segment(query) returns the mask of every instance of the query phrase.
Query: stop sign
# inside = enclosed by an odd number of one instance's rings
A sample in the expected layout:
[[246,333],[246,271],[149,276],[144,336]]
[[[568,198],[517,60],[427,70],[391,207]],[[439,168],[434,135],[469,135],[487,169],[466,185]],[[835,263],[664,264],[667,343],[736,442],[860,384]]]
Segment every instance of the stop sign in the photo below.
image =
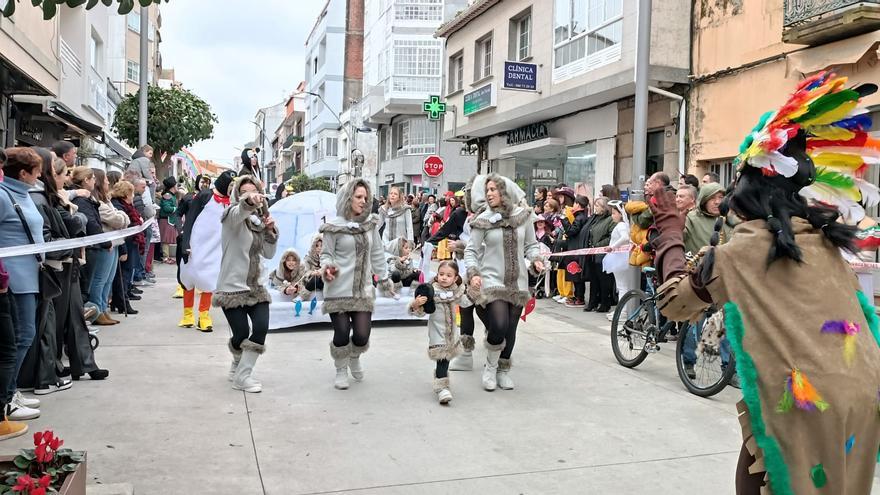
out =
[[425,160],[423,169],[426,175],[433,178],[439,177],[443,173],[444,169],[443,161],[440,157],[435,155],[430,155]]

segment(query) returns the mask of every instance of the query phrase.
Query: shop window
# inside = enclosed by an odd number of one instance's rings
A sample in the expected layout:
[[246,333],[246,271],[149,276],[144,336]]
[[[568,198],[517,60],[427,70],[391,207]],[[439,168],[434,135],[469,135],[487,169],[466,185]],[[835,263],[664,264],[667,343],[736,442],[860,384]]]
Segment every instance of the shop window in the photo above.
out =
[[574,146],[568,147],[564,171],[564,182],[580,193],[584,191],[591,196],[595,186],[596,164],[596,141],[591,141],[586,143]]
[[646,176],[648,177],[657,172],[662,172],[664,168],[664,131],[656,131],[654,132],[649,132],[647,136]]

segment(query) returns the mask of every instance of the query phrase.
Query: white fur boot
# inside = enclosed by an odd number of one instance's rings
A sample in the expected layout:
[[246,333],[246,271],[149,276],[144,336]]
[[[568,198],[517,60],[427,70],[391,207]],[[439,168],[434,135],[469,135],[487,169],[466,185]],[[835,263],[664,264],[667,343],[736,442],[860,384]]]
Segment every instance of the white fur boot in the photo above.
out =
[[454,398],[450,390],[449,381],[449,377],[444,378],[434,378],[433,385],[433,391],[437,394],[438,402],[443,405],[447,404]]
[[473,336],[466,335],[462,335],[461,340],[462,346],[464,350],[461,354],[455,357],[450,361],[449,370],[452,371],[471,371],[473,368],[473,353],[475,340],[474,340]]
[[360,355],[366,352],[369,348],[369,343],[363,346],[357,346],[352,342],[350,345],[351,350],[350,352],[349,367],[351,374],[355,381],[359,382],[363,380],[364,376],[364,372],[360,360]]
[[499,359],[499,364],[496,379],[498,387],[504,390],[510,390],[514,389],[514,383],[508,374],[511,367],[511,359]]
[[331,340],[330,347],[330,352],[331,356],[334,360],[336,371],[336,376],[334,382],[334,387],[340,390],[346,390],[349,386],[349,378],[348,373],[350,358],[350,345],[339,347],[334,346]]
[[251,377],[253,370],[259,356],[265,351],[265,346],[246,339],[241,343],[242,354],[235,372],[232,385],[232,389],[241,390],[251,393],[257,393],[262,391],[261,383]]
[[505,345],[504,343],[497,345],[492,345],[486,342],[487,354],[482,375],[482,384],[485,390],[490,391],[494,391],[497,386],[497,377],[500,354]]

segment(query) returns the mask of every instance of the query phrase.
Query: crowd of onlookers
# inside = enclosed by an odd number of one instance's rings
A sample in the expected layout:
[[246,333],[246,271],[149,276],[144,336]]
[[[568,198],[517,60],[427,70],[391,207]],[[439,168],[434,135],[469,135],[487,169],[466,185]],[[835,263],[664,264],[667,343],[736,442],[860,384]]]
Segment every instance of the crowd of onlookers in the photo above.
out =
[[[104,380],[110,372],[97,366],[93,345],[96,327],[120,325],[126,316],[139,313],[134,307],[144,291],[155,284],[154,263],[174,263],[174,247],[177,237],[177,182],[173,176],[157,182],[151,147],[146,146],[136,152],[125,173],[77,166],[77,148],[64,140],[49,148],[23,147],[0,149],[0,249],[106,234],[111,235],[76,248],[0,258],[0,402],[6,417],[0,425],[0,440],[24,433],[26,425],[17,421],[38,418],[42,401],[23,392],[41,396],[70,388],[76,379]],[[113,232],[130,229],[114,237]]]

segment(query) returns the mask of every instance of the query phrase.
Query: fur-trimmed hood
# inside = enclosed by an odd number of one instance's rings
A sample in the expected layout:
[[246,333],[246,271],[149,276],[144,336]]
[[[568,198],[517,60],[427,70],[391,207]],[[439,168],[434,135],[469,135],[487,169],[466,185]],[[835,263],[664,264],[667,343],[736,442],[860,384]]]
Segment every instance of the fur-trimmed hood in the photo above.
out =
[[[292,248],[288,248],[283,253],[279,261],[278,267],[273,274],[273,277],[289,282],[296,282],[301,277],[304,270],[303,262],[296,250]],[[297,263],[297,269],[293,272],[289,274],[285,264],[287,259],[292,256],[293,256]]]
[[402,248],[405,243],[409,243],[410,241],[403,237],[399,237],[389,242],[386,246],[386,252],[394,256],[398,257],[402,256]]
[[397,206],[392,206],[388,205],[381,207],[380,212],[385,216],[389,218],[395,218],[399,216],[404,214],[408,210],[413,210],[412,206],[409,205],[404,202]]
[[477,214],[486,208],[485,184],[486,176],[484,175],[478,175],[471,178],[464,187],[465,192],[463,201],[466,209],[471,213]]
[[[336,207],[338,218],[345,221],[342,223],[352,222],[363,223],[370,217],[373,200],[373,193],[368,182],[361,178],[356,178],[344,184],[343,188],[337,193],[337,200]],[[351,200],[357,187],[364,187],[367,193],[365,207],[363,213],[357,217],[354,217],[351,208]]]
[[[485,176],[482,187],[478,189],[483,191],[483,199],[486,203],[486,208],[497,213],[501,213],[503,217],[507,217],[513,214],[525,197],[524,191],[512,180],[496,173],[492,173]],[[489,182],[494,182],[501,195],[501,206],[496,209],[491,208],[486,199],[486,187]]]
[[316,233],[313,237],[311,242],[309,251],[306,256],[305,263],[308,264],[310,269],[318,269],[320,266],[320,259],[321,251],[318,247],[318,243],[323,241],[323,235],[320,233]]

